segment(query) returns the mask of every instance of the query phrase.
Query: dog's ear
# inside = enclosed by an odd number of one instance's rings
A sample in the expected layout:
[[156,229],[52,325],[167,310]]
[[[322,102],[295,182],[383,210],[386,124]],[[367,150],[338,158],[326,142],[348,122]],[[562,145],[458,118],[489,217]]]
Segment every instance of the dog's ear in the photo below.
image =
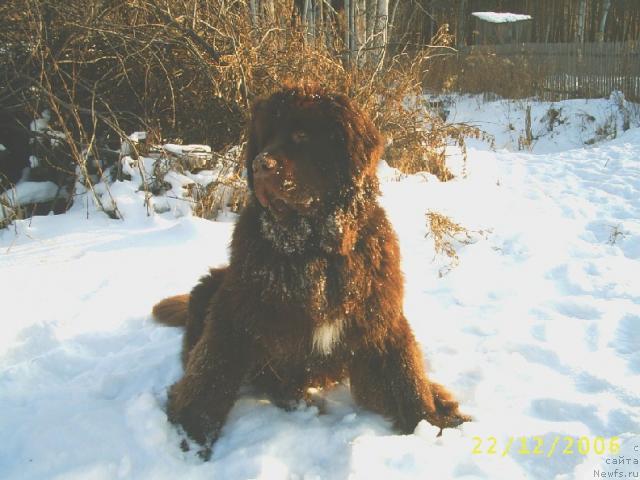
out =
[[335,95],[332,100],[338,109],[342,130],[340,134],[345,136],[342,140],[349,161],[349,172],[354,179],[375,176],[378,163],[383,151],[383,140],[381,134],[367,115],[354,105],[349,98],[344,95]]
[[253,173],[252,164],[254,159],[260,152],[263,148],[266,127],[267,101],[261,99],[255,101],[252,108],[247,131],[247,141],[245,149],[245,164],[248,186],[251,191],[253,190]]

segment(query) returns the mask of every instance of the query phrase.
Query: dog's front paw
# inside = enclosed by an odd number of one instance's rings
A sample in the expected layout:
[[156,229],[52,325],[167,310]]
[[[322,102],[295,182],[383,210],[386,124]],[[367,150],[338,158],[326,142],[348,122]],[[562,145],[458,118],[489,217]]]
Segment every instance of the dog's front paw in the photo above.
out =
[[[198,394],[198,390],[190,387],[187,381],[183,379],[171,387],[168,397],[167,410],[167,415],[170,422],[180,426],[189,437],[203,447],[210,453],[210,447],[217,437],[220,429],[220,422],[213,419],[207,409],[207,403],[203,396]],[[183,451],[187,445],[183,441],[182,445]]]
[[473,419],[468,415],[464,414],[459,411],[459,405],[451,393],[439,384],[431,383],[430,388],[433,400],[434,410],[427,414],[427,419],[431,424],[443,429],[456,427]]

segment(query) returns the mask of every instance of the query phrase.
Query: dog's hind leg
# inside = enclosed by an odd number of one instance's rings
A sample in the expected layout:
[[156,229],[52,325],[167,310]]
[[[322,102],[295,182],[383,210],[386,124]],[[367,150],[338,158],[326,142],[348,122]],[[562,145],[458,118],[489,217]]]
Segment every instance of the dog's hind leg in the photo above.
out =
[[238,390],[247,373],[251,371],[253,346],[250,339],[242,328],[237,328],[239,318],[244,318],[234,299],[217,294],[210,304],[206,306],[207,316],[202,325],[201,335],[191,350],[188,356],[183,377],[171,387],[168,397],[167,412],[169,420],[173,423],[181,425],[188,436],[203,446],[202,456],[207,457],[213,443],[217,438],[228,414],[236,399]]
[[201,277],[197,285],[191,291],[189,295],[188,310],[185,332],[183,340],[182,361],[185,367],[187,363],[189,353],[202,335],[204,324],[209,308],[210,303],[221,285],[228,267],[211,269],[208,275]]

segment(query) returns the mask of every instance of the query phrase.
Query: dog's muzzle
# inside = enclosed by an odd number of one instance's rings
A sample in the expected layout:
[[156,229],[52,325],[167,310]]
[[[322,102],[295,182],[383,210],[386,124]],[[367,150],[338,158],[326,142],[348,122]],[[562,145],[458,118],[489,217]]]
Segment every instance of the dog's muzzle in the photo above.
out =
[[255,157],[252,163],[254,190],[256,196],[259,202],[263,207],[268,209],[278,216],[285,216],[290,210],[289,203],[284,193],[284,183],[282,168],[277,159],[267,152],[262,152]]

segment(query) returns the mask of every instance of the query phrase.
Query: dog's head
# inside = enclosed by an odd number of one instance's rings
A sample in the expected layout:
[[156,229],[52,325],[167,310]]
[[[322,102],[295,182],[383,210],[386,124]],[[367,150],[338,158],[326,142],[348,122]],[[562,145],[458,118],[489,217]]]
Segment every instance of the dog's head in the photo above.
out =
[[246,154],[246,164],[249,186],[262,208],[267,209],[276,219],[281,220],[296,216],[312,216],[316,212],[337,204],[347,195],[352,195],[368,181],[375,183],[376,167],[382,151],[382,143],[380,134],[369,118],[365,115],[344,95],[330,94],[314,87],[290,87],[254,104],[249,132]]

